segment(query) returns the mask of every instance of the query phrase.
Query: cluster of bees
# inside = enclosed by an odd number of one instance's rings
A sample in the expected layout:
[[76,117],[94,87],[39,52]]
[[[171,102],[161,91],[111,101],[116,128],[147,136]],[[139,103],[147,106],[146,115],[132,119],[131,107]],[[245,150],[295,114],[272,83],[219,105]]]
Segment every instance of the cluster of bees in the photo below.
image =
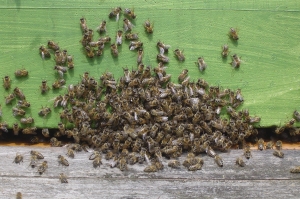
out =
[[300,122],[300,114],[296,109],[293,113],[293,118],[288,121],[284,123],[284,125],[279,126],[275,129],[275,133],[278,134],[283,134],[281,133],[286,132],[288,133],[292,136],[300,135],[300,128],[298,128],[294,127],[295,122]]
[[[48,169],[48,162],[46,161],[44,161],[40,164],[38,164],[38,161],[44,159],[44,156],[40,152],[33,150],[31,150],[30,153],[31,157],[29,165],[29,167],[34,168],[38,167],[37,168],[37,172],[41,175]],[[13,163],[20,164],[22,161],[23,163],[24,156],[19,153],[17,153],[13,161]],[[58,163],[65,166],[69,166],[68,160],[63,157],[65,156],[59,155],[58,158]],[[59,176],[61,183],[69,183],[65,174],[61,173]]]

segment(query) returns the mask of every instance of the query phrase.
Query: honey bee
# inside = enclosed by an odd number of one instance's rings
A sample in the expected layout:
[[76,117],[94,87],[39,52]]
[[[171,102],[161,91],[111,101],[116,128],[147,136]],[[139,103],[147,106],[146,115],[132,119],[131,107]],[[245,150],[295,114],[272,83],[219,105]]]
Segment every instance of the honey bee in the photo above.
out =
[[15,95],[22,100],[25,100],[25,96],[21,90],[17,87],[16,87],[13,92],[14,92]]
[[126,39],[129,40],[138,40],[139,38],[137,33],[127,33],[125,36]]
[[188,69],[186,69],[182,70],[182,71],[178,77],[179,82],[181,82],[185,80],[185,79],[188,75]]
[[52,57],[51,56],[51,55],[48,49],[47,50],[44,46],[40,46],[39,51],[42,57],[42,59],[45,59],[45,57],[48,58]]
[[238,40],[239,38],[238,34],[237,33],[236,29],[232,28],[230,28],[229,34],[230,38],[234,40]]
[[196,171],[201,169],[202,168],[202,164],[198,164],[200,163],[196,164],[195,164],[188,167],[188,170],[191,171]]
[[21,124],[30,124],[34,123],[34,119],[31,117],[27,117],[29,118],[21,118],[20,121]]
[[123,31],[122,30],[118,30],[117,33],[116,39],[116,43],[117,45],[121,45],[122,43],[122,37]]
[[249,158],[252,157],[251,150],[250,151],[250,147],[251,146],[247,145],[244,150],[244,155],[247,159],[251,159]]
[[47,161],[43,161],[43,163],[38,167],[38,171],[41,176],[44,172],[45,172],[48,167]]
[[94,158],[93,163],[93,167],[95,168],[100,167],[101,163],[102,165],[101,157],[102,156],[98,155]]
[[245,162],[244,162],[242,157],[238,157],[236,160],[236,164],[240,166],[240,167],[244,167],[245,166]]
[[146,167],[145,166],[144,172],[157,172],[158,170],[155,164],[152,164],[150,165]]
[[146,20],[144,24],[145,31],[148,33],[152,34],[153,32],[153,23],[152,23],[148,20]]
[[124,14],[128,16],[133,19],[137,18],[136,17],[135,12],[134,14],[134,9],[125,8],[124,10]]
[[75,155],[73,149],[69,148],[67,152],[67,156],[71,158],[74,158]]
[[282,150],[282,142],[283,141],[279,140],[275,143],[275,148],[278,150]]
[[203,58],[204,57],[199,57],[197,62],[195,62],[198,66],[199,69],[202,73],[207,67],[207,65]]
[[30,103],[24,100],[19,100],[17,104],[17,107],[22,108],[26,108],[30,107]]
[[31,160],[29,166],[31,166],[31,168],[35,168],[37,164],[37,156],[35,155],[31,155]]
[[223,167],[223,162],[222,158],[218,155],[215,156],[215,161],[219,167]]
[[92,58],[94,57],[94,53],[93,49],[89,46],[86,46],[85,48],[87,57]]
[[139,41],[131,41],[129,45],[129,49],[132,50],[138,49],[142,47],[143,45],[143,43]]
[[50,139],[51,148],[52,147],[58,147],[62,146],[62,145],[61,141],[58,141],[57,138],[53,137]]
[[101,34],[105,32],[106,32],[106,22],[104,19],[99,26],[98,28],[97,26],[97,31]]
[[209,156],[214,158],[217,154],[215,152],[209,145],[206,149],[207,156],[208,154]]
[[19,127],[18,123],[14,123],[13,126],[13,131],[14,135],[18,135],[19,133],[20,128]]
[[264,148],[264,141],[261,137],[258,141],[258,149],[262,151]]
[[34,156],[36,156],[37,159],[44,159],[44,157],[40,152],[33,150],[31,150],[30,154]]
[[168,162],[168,166],[172,168],[179,168],[180,166],[180,162],[177,160],[171,160]]
[[169,58],[167,56],[160,54],[157,55],[157,59],[159,62],[168,63],[169,62]]
[[81,18],[80,21],[80,25],[83,32],[87,32],[88,30],[87,24],[86,23],[86,19],[85,18]]
[[116,44],[114,43],[112,44],[111,45],[111,52],[113,56],[117,57],[118,55],[118,49]]
[[23,163],[23,156],[21,154],[17,153],[16,154],[16,155],[14,159],[13,163],[20,164],[22,161]]
[[24,116],[26,113],[23,109],[15,108],[12,109],[13,115],[14,116]]
[[232,57],[232,62],[229,64],[231,64],[233,68],[239,68],[241,63],[240,57],[238,57],[235,53]]
[[124,23],[124,32],[131,31],[134,26],[126,17],[123,21]]
[[284,157],[284,153],[282,151],[278,150],[274,150],[273,155],[279,157],[279,158],[283,158]]
[[47,107],[41,107],[43,108],[39,111],[38,115],[41,116],[46,117],[51,111],[51,109]]
[[59,132],[63,135],[65,134],[65,125],[61,122],[58,123],[58,128]]
[[22,199],[22,193],[21,192],[17,192],[16,195],[16,199]]
[[60,80],[56,80],[52,85],[53,90],[54,89],[58,89],[62,87],[66,84],[66,81],[63,79],[58,79]]
[[49,39],[48,43],[48,47],[53,50],[56,51],[57,51],[61,48],[58,46],[59,45],[54,42],[55,41],[50,41]]
[[290,168],[290,173],[300,173],[300,166],[297,166],[295,167],[291,169]]
[[28,71],[25,69],[18,69],[20,70],[16,70],[14,74],[15,74],[16,77],[23,77],[28,76]]
[[127,163],[126,159],[123,157],[119,160],[118,168],[122,171],[128,170]]
[[68,182],[67,178],[65,174],[61,173],[59,176],[59,178],[62,184],[63,183],[68,183]]
[[137,63],[138,65],[142,64],[143,53],[143,49],[141,47],[138,51]]
[[38,134],[36,132],[37,128],[35,127],[26,127],[28,128],[24,128],[22,131],[22,133],[28,135],[29,134],[34,135]]
[[48,81],[44,80],[43,79],[42,84],[40,87],[41,93],[44,94],[50,90],[50,88],[47,84],[47,82]]
[[49,136],[50,138],[50,134],[48,129],[47,128],[43,128],[42,130],[42,134],[43,136],[48,138]]
[[113,9],[112,10],[109,14],[108,17],[111,18],[116,17],[116,21],[120,20],[119,19],[120,12],[122,11],[121,7],[117,7]]
[[68,55],[67,58],[67,66],[69,69],[73,69],[74,68],[73,57],[70,55]]
[[9,76],[5,76],[3,79],[3,85],[6,90],[8,90],[10,88],[11,84],[11,80]]
[[58,159],[59,164],[66,166],[69,166],[69,164],[67,160],[66,158],[65,160],[65,157],[61,155],[60,156],[59,154]]
[[179,50],[180,49],[175,49],[175,51],[174,52],[179,61],[184,61],[185,59],[184,54],[183,56],[183,51]]
[[159,41],[158,43],[157,41],[157,47],[159,48],[160,52],[160,54],[168,53],[168,49],[172,46],[168,45],[167,45]]
[[5,98],[5,102],[6,104],[10,104],[15,98],[15,95],[13,94],[11,94],[6,97]]
[[300,114],[296,109],[293,113],[293,115],[297,122],[298,121],[299,123],[300,119]]
[[222,45],[222,53],[221,53],[224,58],[228,56],[229,52],[229,48],[227,44],[226,43],[223,47]]

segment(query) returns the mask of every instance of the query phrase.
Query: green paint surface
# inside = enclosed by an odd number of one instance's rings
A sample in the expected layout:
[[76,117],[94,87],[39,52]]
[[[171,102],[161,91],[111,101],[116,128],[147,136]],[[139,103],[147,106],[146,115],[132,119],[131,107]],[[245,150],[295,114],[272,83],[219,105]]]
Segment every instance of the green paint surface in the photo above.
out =
[[[241,109],[248,108],[251,115],[261,116],[260,126],[265,127],[282,124],[291,118],[295,109],[300,110],[300,81],[299,77],[300,45],[299,38],[300,2],[294,1],[260,1],[256,0],[250,1],[178,1],[166,0],[162,2],[156,1],[97,1],[93,0],[85,2],[78,0],[59,1],[61,0],[41,1],[1,0],[0,5],[1,18],[0,41],[0,58],[1,62],[0,78],[9,75],[12,80],[12,88],[7,92],[0,86],[0,93],[5,96],[12,92],[14,86],[22,89],[31,105],[26,111],[26,115],[34,117],[36,127],[56,127],[59,120],[59,114],[63,108],[52,109],[52,114],[48,118],[39,117],[38,112],[42,106],[53,107],[53,99],[60,94],[66,93],[66,89],[50,91],[45,95],[41,95],[39,88],[43,79],[47,80],[50,86],[57,77],[54,67],[55,63],[53,59],[42,60],[38,52],[39,45],[46,45],[48,40],[55,40],[62,49],[67,49],[69,54],[73,55],[75,67],[73,71],[66,74],[67,85],[79,83],[81,74],[87,71],[94,77],[98,79],[105,71],[113,72],[116,79],[120,77],[123,73],[122,67],[136,68],[136,53],[128,49],[129,42],[125,41],[119,49],[119,56],[116,60],[111,55],[109,45],[105,47],[104,55],[100,58],[90,59],[84,55],[80,41],[82,34],[79,23],[79,19],[84,16],[87,21],[88,27],[95,30],[102,20],[107,20],[107,34],[115,41],[116,31],[123,28],[123,15],[119,16],[121,21],[109,20],[108,15],[112,8],[118,6],[130,8],[134,7],[137,18],[133,21],[134,27],[133,32],[139,33],[140,39],[144,44],[144,64],[153,66],[157,65],[156,56],[158,52],[156,44],[159,40],[171,45],[170,62],[167,69],[167,73],[172,74],[172,80],[176,82],[179,74],[183,69],[187,68],[192,79],[204,78],[210,85],[233,89],[241,88],[245,101]],[[221,59],[221,48],[223,44],[228,44],[230,49],[230,55],[237,54],[241,57],[242,63],[239,70],[233,69],[230,64],[231,58]],[[12,105],[5,105],[4,97],[0,101],[3,113],[2,120],[7,122],[10,126],[19,119],[12,116],[12,109],[16,104],[15,100]],[[240,38],[237,43],[232,42],[227,35],[230,27],[238,28]],[[203,56],[208,66],[204,73],[200,73],[195,63],[199,56]],[[154,33],[150,36],[144,32],[143,23],[148,19],[154,22]],[[183,63],[179,63],[172,52],[177,48],[184,50],[186,59]],[[14,71],[21,68],[26,68],[29,72],[29,78],[14,78]],[[99,34],[95,31],[94,40],[99,39]]]

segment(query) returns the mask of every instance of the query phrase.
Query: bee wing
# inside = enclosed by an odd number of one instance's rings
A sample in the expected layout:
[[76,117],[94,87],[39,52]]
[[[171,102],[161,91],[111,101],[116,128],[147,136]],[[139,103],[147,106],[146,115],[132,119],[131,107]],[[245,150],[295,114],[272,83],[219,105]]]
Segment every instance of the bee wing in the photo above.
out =
[[160,54],[163,55],[165,50],[163,49],[165,48],[161,47],[158,49],[160,50]]
[[42,53],[41,51],[42,59],[45,59],[45,55],[43,51]]
[[135,48],[132,44],[132,47],[131,45],[129,49],[131,50],[135,50]]
[[116,21],[119,21],[119,13],[117,13],[116,17]]
[[117,36],[116,41],[116,43],[120,45],[121,43],[122,45],[122,36],[118,37],[120,36]]

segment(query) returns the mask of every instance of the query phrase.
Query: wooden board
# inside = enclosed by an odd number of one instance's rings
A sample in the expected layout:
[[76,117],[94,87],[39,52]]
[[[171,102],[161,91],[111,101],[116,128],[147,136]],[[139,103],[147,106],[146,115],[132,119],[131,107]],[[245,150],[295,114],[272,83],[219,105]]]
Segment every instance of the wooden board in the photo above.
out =
[[[69,72],[66,76],[67,84],[77,84],[81,76],[86,70],[97,79],[104,71],[110,71],[114,73],[117,80],[122,74],[122,67],[136,67],[136,53],[129,51],[127,41],[120,48],[120,55],[118,59],[113,59],[110,53],[109,46],[106,47],[103,57],[91,60],[84,56],[80,42],[81,34],[79,20],[83,15],[87,20],[88,26],[95,30],[101,20],[107,20],[107,34],[111,36],[113,41],[117,30],[122,28],[122,21],[108,20],[108,14],[112,8],[117,6],[134,8],[137,15],[134,31],[139,33],[141,39],[144,43],[144,64],[156,66],[157,62],[155,58],[158,51],[155,44],[159,40],[171,45],[171,50],[183,49],[187,60],[183,63],[179,63],[170,51],[170,61],[167,72],[173,75],[173,81],[177,82],[177,77],[182,69],[187,68],[192,79],[205,78],[211,85],[234,89],[241,88],[246,102],[241,108],[248,108],[251,114],[262,117],[260,126],[265,127],[282,124],[292,117],[292,111],[300,108],[299,91],[299,66],[298,22],[300,17],[298,1],[242,1],[238,0],[226,1],[177,1],[167,0],[160,2],[150,0],[142,1],[115,1],[95,0],[84,2],[77,0],[60,1],[56,0],[44,2],[36,1],[7,0],[0,1],[1,17],[1,65],[0,78],[9,75],[12,79],[12,88],[17,87],[21,88],[32,105],[26,112],[34,118],[36,127],[56,127],[59,120],[58,116],[61,109],[54,109],[49,118],[38,117],[38,111],[43,106],[52,106],[53,98],[60,94],[64,94],[66,90],[52,91],[45,95],[41,95],[39,89],[42,80],[47,80],[51,85],[58,76],[53,69],[54,63],[52,59],[43,61],[38,53],[39,45],[45,45],[49,39],[58,42],[62,49],[67,49],[70,54],[74,56],[75,67],[74,72]],[[221,45],[228,43],[231,55],[236,53],[242,57],[242,64],[240,70],[233,70],[230,65],[231,59],[223,60],[220,55]],[[13,118],[11,109],[16,103],[6,106],[3,98],[0,102],[3,110],[2,121],[6,121],[10,126],[21,118]],[[147,18],[155,22],[154,33],[151,37],[146,34],[142,24]],[[209,65],[205,73],[200,73],[194,62],[202,55]],[[227,36],[230,27],[238,27],[240,39],[237,43],[233,43]],[[29,70],[29,78],[16,79],[13,74],[15,69],[25,68]],[[13,91],[6,91],[0,86],[0,94],[6,96]],[[95,32],[95,40],[99,36]]]
[[[266,150],[262,151],[252,150],[253,157],[246,161],[246,165],[243,169],[234,164],[236,158],[243,154],[243,150],[232,150],[229,152],[219,154],[223,157],[224,163],[224,168],[218,167],[212,158],[203,155],[204,163],[202,170],[191,172],[187,171],[182,165],[180,169],[172,169],[167,166],[167,160],[163,158],[164,170],[156,173],[146,173],[142,171],[146,167],[146,163],[129,166],[128,171],[122,172],[116,168],[112,168],[108,165],[109,161],[103,160],[101,167],[96,169],[92,167],[92,163],[88,158],[91,152],[80,152],[76,154],[74,159],[67,158],[70,165],[69,167],[58,165],[57,156],[66,154],[66,148],[16,147],[2,146],[0,149],[0,171],[1,185],[0,198],[13,198],[15,193],[19,191],[23,193],[23,198],[106,198],[253,198],[257,197],[268,198],[278,198],[282,197],[297,198],[300,174],[291,174],[289,171],[291,167],[300,165],[299,151],[295,150],[283,150],[286,156],[282,159],[272,156],[272,150]],[[43,154],[48,162],[49,168],[43,175],[39,175],[36,170],[28,167],[30,159],[29,150],[37,150]],[[12,162],[17,151],[24,155],[24,161],[19,165]],[[61,184],[57,176],[63,172],[68,176],[69,184]],[[178,159],[182,162],[185,157],[183,156]]]

